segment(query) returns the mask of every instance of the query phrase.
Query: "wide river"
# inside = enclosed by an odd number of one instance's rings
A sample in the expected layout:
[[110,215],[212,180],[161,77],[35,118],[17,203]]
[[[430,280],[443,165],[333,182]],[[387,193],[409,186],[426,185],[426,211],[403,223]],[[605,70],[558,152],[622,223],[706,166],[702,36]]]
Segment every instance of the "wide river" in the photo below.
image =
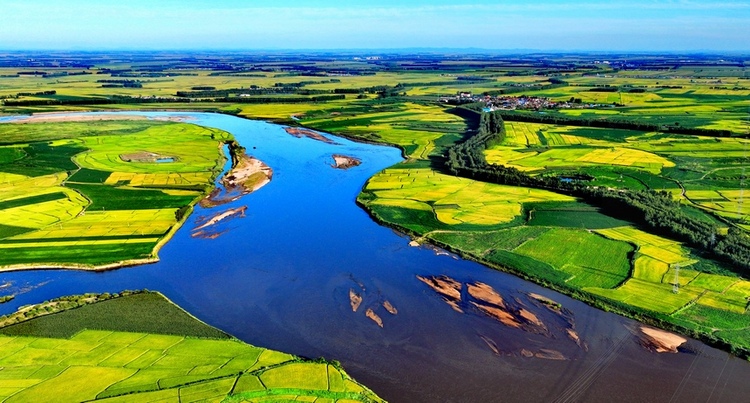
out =
[[[206,210],[199,207],[160,253],[160,263],[98,273],[75,271],[29,271],[0,274],[0,283],[9,283],[18,297],[0,307],[0,314],[12,312],[20,306],[72,294],[146,288],[160,291],[201,319],[249,343],[304,356],[339,360],[351,375],[391,402],[614,401],[748,401],[750,394],[750,364],[692,339],[677,354],[658,354],[645,349],[634,334],[638,323],[594,308],[515,277],[424,247],[409,247],[409,239],[375,223],[354,201],[364,182],[375,173],[402,160],[395,148],[357,143],[329,135],[336,144],[288,135],[282,126],[217,114],[141,113],[152,117],[183,116],[198,124],[230,131],[253,156],[262,160],[274,169],[273,181],[264,188],[229,205]],[[505,299],[526,307],[547,325],[548,332],[530,332],[506,326],[464,305],[460,314],[416,277],[448,276],[462,283],[484,282],[499,292]],[[247,206],[246,215],[220,223],[222,235],[212,240],[190,236],[198,218],[214,215],[229,207]],[[580,347],[562,332],[562,317],[527,297],[530,292],[546,296],[566,308],[581,340]],[[332,168],[332,153],[361,158],[362,164],[346,171]],[[356,313],[350,302],[350,289],[364,298]],[[382,328],[364,314],[369,307],[382,319]],[[390,314],[382,305],[388,300],[398,311]]]

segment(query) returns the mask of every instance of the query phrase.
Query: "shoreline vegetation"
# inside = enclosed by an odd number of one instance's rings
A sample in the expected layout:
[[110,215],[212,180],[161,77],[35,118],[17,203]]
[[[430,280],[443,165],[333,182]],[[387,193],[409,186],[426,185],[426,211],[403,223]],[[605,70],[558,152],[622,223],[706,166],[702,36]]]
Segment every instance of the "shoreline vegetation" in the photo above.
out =
[[[13,385],[0,391],[0,396],[9,401],[91,401],[126,398],[130,401],[178,400],[189,401],[249,401],[275,399],[289,400],[325,398],[331,401],[373,403],[384,402],[373,391],[350,377],[338,362],[321,359],[310,359],[247,344],[193,316],[160,293],[146,290],[139,290],[110,294],[91,294],[68,296],[21,308],[17,312],[0,318],[0,340],[6,353],[0,360],[6,385]],[[21,360],[13,358],[33,353],[33,358]],[[61,361],[61,349],[65,355]]]
[[[292,57],[284,65],[275,60],[230,58],[219,64],[198,56],[199,62],[165,62],[145,70],[126,64],[78,77],[72,86],[55,84],[70,68],[30,66],[3,70],[0,82],[7,84],[0,113],[14,114],[65,109],[96,111],[160,110],[213,112],[295,126],[286,132],[305,137],[304,131],[327,133],[357,141],[398,146],[406,161],[376,175],[364,186],[357,202],[375,221],[494,268],[507,271],[600,308],[696,338],[745,358],[750,340],[737,329],[750,329],[747,283],[729,259],[746,259],[750,209],[743,202],[749,126],[747,120],[750,92],[746,69],[736,57],[701,55],[569,55],[469,56],[464,60],[422,55],[417,65],[412,55],[390,55],[381,60],[341,60],[300,62]],[[488,126],[504,124],[505,140],[470,143],[481,123],[479,115],[460,106],[496,111],[500,118]],[[577,256],[571,247],[557,252],[571,258],[569,264],[544,251],[565,244],[560,238],[598,249],[611,260]],[[102,88],[100,77],[140,83],[137,98],[130,88]],[[609,190],[596,204],[597,194],[582,198],[564,189],[582,186]],[[617,208],[607,209],[608,196],[632,196],[631,200],[618,200]],[[489,171],[474,169],[484,161],[496,166]],[[508,179],[508,183],[491,188],[488,184]],[[626,210],[637,223],[617,214]],[[641,207],[657,203],[656,213]],[[41,85],[51,90],[39,93]]]
[[[204,207],[228,203],[259,189],[271,181],[273,170],[262,162],[245,154],[245,149],[232,139],[219,141],[219,159],[214,162],[215,168],[221,168],[226,158],[221,151],[222,145],[226,145],[232,162],[231,167],[219,180],[222,186],[217,186],[215,181],[216,173],[209,176],[213,188],[210,192],[200,187],[201,197],[192,197],[190,202],[175,212],[176,220],[165,233],[160,235],[148,257],[128,259],[104,264],[90,264],[69,262],[65,263],[44,262],[36,263],[19,263],[0,265],[0,272],[31,270],[55,270],[62,269],[92,271],[104,271],[133,266],[155,263],[159,261],[158,252],[184,224],[192,212],[195,205],[200,203]],[[27,124],[51,124],[102,123],[109,122],[113,123],[131,121],[149,121],[178,123],[190,120],[189,117],[168,117],[152,119],[140,115],[115,114],[71,116],[64,112],[39,113],[17,121],[4,122],[4,124],[22,125]],[[125,162],[145,164],[158,164],[158,160],[150,161],[122,157],[131,154],[120,154],[119,158]],[[131,155],[160,155],[142,151]],[[91,153],[92,149],[79,149],[78,152]],[[76,172],[84,169],[76,162]],[[85,208],[78,213],[79,217],[85,214]],[[179,158],[169,158],[174,161]],[[70,157],[75,161],[75,157]]]
[[[437,220],[422,218],[426,222],[417,224],[415,218],[402,213],[392,214],[382,207],[390,204],[378,204],[378,192],[389,187],[381,187],[372,177],[363,187],[356,202],[377,222],[410,236],[416,244],[428,242],[465,258],[495,269],[509,273],[572,297],[600,309],[634,319],[643,323],[692,337],[745,359],[750,358],[750,344],[732,341],[716,335],[717,329],[710,322],[690,327],[685,324],[693,324],[684,320],[676,320],[668,315],[590,292],[588,288],[567,284],[570,278],[555,276],[553,267],[532,259],[496,259],[492,253],[484,256],[448,241],[437,239],[435,235],[448,230],[440,221],[439,212],[436,208]],[[505,180],[501,174],[497,180],[492,173],[483,176],[484,171],[497,170],[501,172],[508,169],[501,166],[487,164],[482,153],[503,141],[504,132],[503,121],[499,113],[483,111],[473,111],[482,119],[476,118],[479,128],[461,142],[453,145],[445,152],[445,163],[453,175],[482,183],[494,183],[560,191],[557,187],[546,185],[547,181],[560,184],[559,178],[547,177],[540,179],[530,177],[529,181],[539,181],[538,187],[522,181]],[[640,334],[644,345],[656,351],[675,351],[682,342],[680,336],[641,329]],[[696,305],[696,300],[707,293],[703,292],[687,303],[686,308]],[[637,248],[635,258],[641,255],[640,245],[632,243]],[[636,215],[640,212],[624,209],[624,213]],[[626,191],[609,189],[614,193],[622,195]],[[615,287],[622,286],[629,277],[625,277]],[[524,177],[523,173],[515,171],[515,175]],[[566,243],[571,241],[561,239],[556,242]],[[562,188],[574,187],[563,183]],[[697,228],[706,223],[698,221]],[[482,226],[475,226],[481,233]],[[743,273],[740,269],[733,276]],[[486,231],[499,229],[490,227]],[[696,263],[688,260],[687,265]],[[633,276],[631,268],[628,275]]]

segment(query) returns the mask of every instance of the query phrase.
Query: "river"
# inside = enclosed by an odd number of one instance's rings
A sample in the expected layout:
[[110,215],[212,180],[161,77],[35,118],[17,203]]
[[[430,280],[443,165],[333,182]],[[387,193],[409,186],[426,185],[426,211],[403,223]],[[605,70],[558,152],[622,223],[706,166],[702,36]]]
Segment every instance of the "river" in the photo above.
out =
[[[249,343],[312,358],[317,357],[339,360],[351,375],[391,402],[588,401],[745,401],[750,395],[750,363],[691,339],[678,354],[656,354],[643,347],[632,331],[638,323],[591,307],[508,274],[425,247],[410,247],[408,239],[374,222],[354,201],[366,179],[402,159],[395,148],[358,143],[328,135],[336,144],[289,136],[281,126],[219,114],[138,113],[153,117],[182,116],[194,123],[230,131],[251,154],[275,170],[271,184],[229,205],[208,210],[199,207],[161,252],[159,263],[98,273],[77,271],[26,271],[0,274],[0,283],[10,283],[18,297],[0,307],[2,315],[22,306],[65,295],[147,288],[160,291],[199,318]],[[549,332],[530,332],[506,326],[465,306],[460,314],[417,278],[446,275],[462,283],[484,282],[508,299],[527,307],[548,325]],[[245,216],[220,223],[222,235],[212,240],[190,237],[197,220],[225,208],[247,206]],[[556,301],[569,311],[582,344],[576,344],[556,327],[560,317],[527,297],[532,292]],[[363,164],[345,171],[332,168],[332,153],[361,158]],[[566,359],[560,360],[527,356],[531,353],[553,349]],[[354,313],[350,301],[350,289],[362,296],[361,307]],[[364,314],[369,307],[383,320],[382,328]],[[398,310],[394,315],[382,307],[386,300]]]

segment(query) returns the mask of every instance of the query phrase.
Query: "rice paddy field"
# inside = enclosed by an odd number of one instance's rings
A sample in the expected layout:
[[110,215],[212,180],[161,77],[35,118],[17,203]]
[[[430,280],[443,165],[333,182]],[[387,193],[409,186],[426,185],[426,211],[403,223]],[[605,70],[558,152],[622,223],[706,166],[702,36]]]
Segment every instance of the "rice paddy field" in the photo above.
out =
[[[280,352],[249,345],[225,335],[188,315],[159,294],[146,293],[125,296],[31,319],[36,325],[18,328],[26,322],[0,329],[0,343],[2,353],[0,359],[0,399],[5,402],[49,401],[156,402],[269,402],[294,401],[351,402],[382,402],[374,393],[348,376],[338,365],[322,361],[311,361]],[[112,329],[120,326],[112,317],[133,309],[148,313],[136,321],[128,322],[129,329]],[[71,335],[55,334],[55,324],[61,320]],[[138,331],[138,329],[169,329],[169,334]],[[185,316],[183,322],[161,323],[174,316]],[[180,335],[197,332],[217,335],[200,337]],[[40,337],[36,333],[45,328],[53,330],[52,334]],[[107,309],[99,309],[100,304],[108,305]]]
[[[628,130],[505,121],[505,140],[485,151],[487,162],[513,167],[531,175],[583,181],[592,186],[630,190],[666,190],[695,216],[716,224],[722,232],[731,227],[750,229],[745,195],[750,101],[747,67],[659,65],[655,68],[616,67],[584,58],[575,69],[567,58],[556,68],[554,57],[538,60],[439,59],[416,62],[395,57],[281,62],[272,58],[250,62],[225,59],[232,68],[180,63],[166,57],[157,62],[109,61],[84,69],[87,74],[65,75],[73,69],[48,67],[47,75],[35,74],[37,67],[0,68],[0,97],[11,100],[111,99],[115,97],[147,97],[148,103],[45,105],[2,105],[0,114],[69,110],[187,109],[213,111],[307,127],[370,142],[399,145],[407,160],[370,178],[357,200],[378,220],[498,268],[502,268],[595,303],[602,301],[662,320],[739,346],[750,347],[747,280],[679,243],[651,233],[565,195],[535,189],[489,184],[450,175],[439,169],[447,148],[474,132],[473,123],[457,115],[440,97],[499,95],[545,97],[554,102],[573,102],[570,108],[521,111],[531,116],[574,117],[729,131],[728,137],[709,137]],[[59,129],[25,132],[17,126],[3,125],[0,140],[0,249],[7,249],[35,264],[54,253],[59,263],[79,259],[83,250],[92,251],[85,261],[94,262],[103,252],[118,259],[127,255],[151,256],[154,244],[175,228],[169,215],[196,200],[213,176],[221,133],[214,133],[210,142],[193,127],[180,125],[181,138],[192,138],[176,147],[162,148],[163,124],[113,123],[96,128],[98,134],[82,136],[80,127],[58,125]],[[284,95],[270,94],[268,102],[238,102],[207,97],[175,102],[178,93],[204,87],[230,91],[234,97],[252,89],[267,89],[292,86],[304,94],[344,94],[336,99],[283,101]],[[170,163],[122,162],[120,156],[143,151],[176,159]],[[103,86],[101,80],[123,80],[122,74],[141,83],[139,88]],[[147,130],[160,136],[138,136]]]
[[[143,121],[108,121],[89,124],[78,122],[50,123],[9,123],[0,125],[0,135],[6,143],[0,149],[0,179],[0,266],[12,267],[29,266],[67,266],[92,267],[139,259],[154,259],[158,244],[178,227],[178,211],[188,208],[210,189],[224,161],[219,145],[230,138],[228,133],[187,124]],[[168,162],[158,162],[158,158],[167,158]]]

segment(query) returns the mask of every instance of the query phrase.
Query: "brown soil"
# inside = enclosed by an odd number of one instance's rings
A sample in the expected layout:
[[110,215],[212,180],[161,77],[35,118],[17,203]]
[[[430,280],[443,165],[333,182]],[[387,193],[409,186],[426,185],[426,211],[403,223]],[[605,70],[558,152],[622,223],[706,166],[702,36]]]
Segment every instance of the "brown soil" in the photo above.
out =
[[336,142],[326,137],[321,134],[311,130],[295,127],[287,127],[283,129],[289,134],[295,137],[300,138],[306,137],[315,140],[323,142],[330,144],[337,144]]
[[387,300],[383,302],[383,306],[390,314],[394,315],[398,314],[398,310],[388,301]]
[[216,239],[228,231],[216,231],[198,230],[200,231],[193,232],[191,235],[192,237],[202,239]]
[[469,293],[472,297],[476,299],[490,304],[495,305],[501,308],[505,308],[505,304],[501,295],[496,292],[492,287],[484,283],[478,282],[473,284],[468,284],[467,287]]
[[576,331],[572,329],[566,329],[566,333],[570,339],[580,346],[581,344],[580,338]]
[[372,309],[368,308],[366,312],[366,316],[375,322],[379,327],[383,328],[383,322],[382,320]]
[[540,349],[536,354],[535,352],[534,357],[543,359],[554,360],[566,360],[567,358],[560,352],[555,350],[547,349]]
[[553,300],[535,293],[529,293],[528,296],[533,299],[545,305],[546,307],[555,312],[559,312],[561,308],[561,304],[560,304]]
[[213,226],[226,219],[239,216],[240,217],[244,217],[247,206],[244,206],[236,208],[227,210],[223,212],[217,214],[209,218],[203,220],[199,220],[199,225],[194,228],[191,235],[194,237],[205,236],[206,232],[205,229]]
[[495,342],[488,338],[480,335],[479,337],[484,341],[487,345],[496,355],[500,355],[500,351]]
[[357,312],[357,311],[361,304],[363,299],[362,299],[361,295],[355,293],[353,289],[349,289],[349,294],[350,302],[353,312]]
[[521,308],[518,312],[518,315],[527,322],[538,328],[542,329],[546,329],[546,328],[542,321],[534,314],[526,309]]
[[205,208],[213,207],[234,201],[263,187],[271,181],[273,174],[272,169],[261,161],[245,154],[237,159],[234,167],[220,180],[224,189],[216,189],[206,197],[200,201],[200,205]]
[[227,174],[222,180],[222,184],[228,188],[241,188],[249,193],[255,191],[264,186],[271,181],[273,173],[272,169],[263,162],[248,155],[244,155],[238,159],[236,164]]
[[517,328],[521,328],[521,323],[510,313],[501,308],[493,307],[472,302],[470,303],[487,315],[499,321],[505,325],[510,327]]
[[435,291],[448,300],[459,301],[461,300],[461,294],[462,284],[451,278],[446,276],[434,277],[427,278],[421,276],[417,276],[418,279],[426,284]]
[[662,330],[641,325],[638,329],[639,333],[638,336],[642,345],[652,351],[660,353],[677,353],[680,346],[688,341],[687,339],[681,336]]
[[361,164],[361,160],[356,158],[339,154],[334,154],[333,156],[334,162],[333,167],[339,169],[345,170],[357,166]]

